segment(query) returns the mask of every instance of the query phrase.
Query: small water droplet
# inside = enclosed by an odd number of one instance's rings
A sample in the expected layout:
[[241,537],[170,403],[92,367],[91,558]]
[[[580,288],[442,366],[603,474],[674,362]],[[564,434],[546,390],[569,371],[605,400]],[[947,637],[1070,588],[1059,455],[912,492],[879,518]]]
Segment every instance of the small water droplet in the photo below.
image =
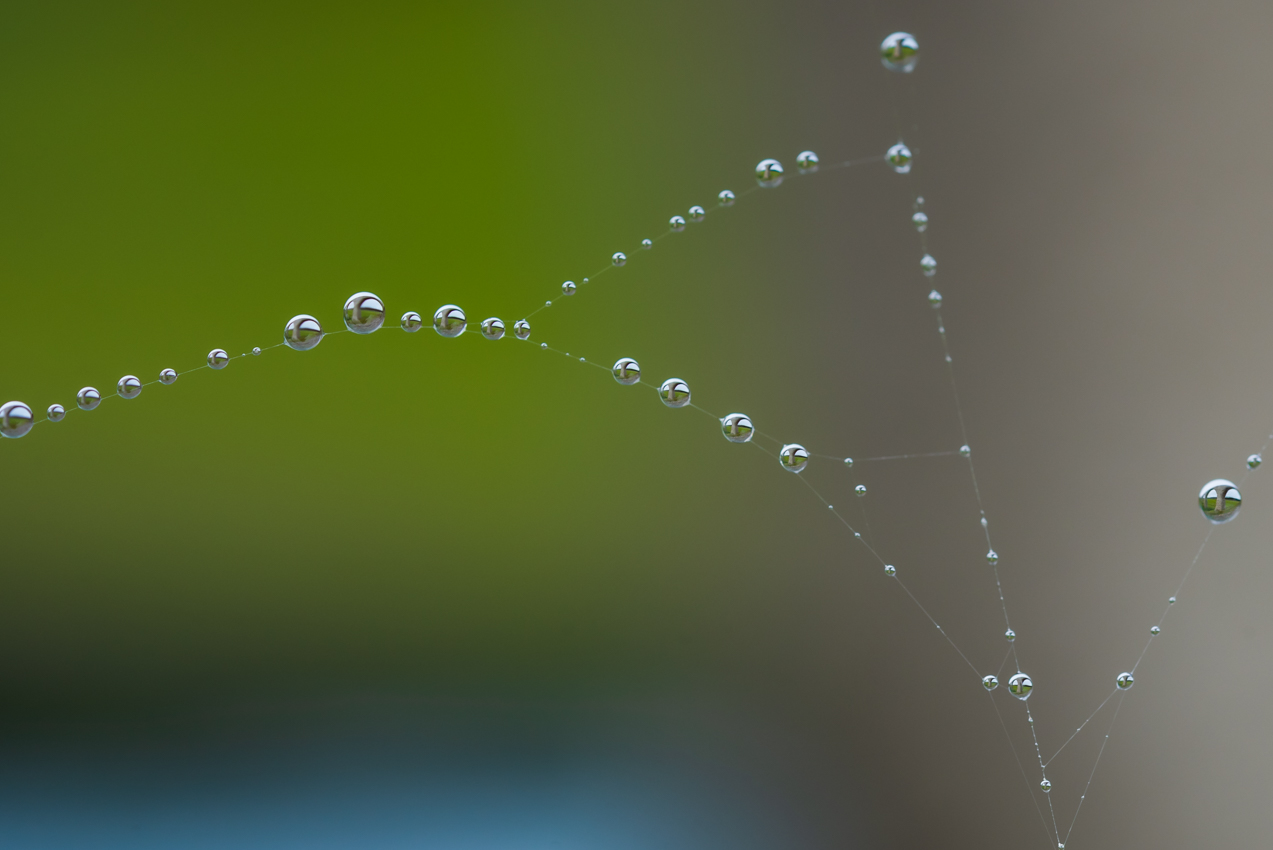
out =
[[1018,672],[1009,678],[1008,687],[1009,692],[1019,699],[1024,700],[1028,698],[1032,690],[1033,686],[1032,680],[1024,673]]
[[860,498],[865,496],[867,491],[865,485],[857,484],[854,489],[855,495]]
[[586,358],[584,357],[580,357],[579,360],[581,362],[586,362]]
[[751,421],[746,415],[739,413],[731,413],[721,420],[723,434],[730,442],[741,443],[749,442],[753,435],[753,426]]
[[65,417],[65,410],[62,405],[56,403],[49,406],[47,410],[47,415],[50,422],[59,422]]
[[644,238],[641,242],[642,248],[647,250],[652,248],[653,242],[650,238]]
[[812,151],[807,150],[798,154],[796,161],[800,173],[812,173],[818,171],[819,160],[818,156]]
[[718,195],[718,199],[721,206],[729,207],[735,202],[735,194],[727,189],[721,191]]
[[851,468],[854,464],[853,458],[849,457],[844,458],[844,463],[846,466]]
[[679,232],[683,231],[686,225],[685,219],[679,215],[673,215],[669,220],[669,225],[672,232]]
[[296,315],[286,323],[284,333],[284,341],[288,347],[298,351],[303,351],[311,349],[318,345],[324,336],[324,332],[320,323],[315,317],[305,314]]
[[87,411],[95,409],[101,403],[101,397],[99,392],[93,387],[83,387],[77,394],[77,406],[81,409]]
[[854,531],[854,535],[856,539],[861,539],[861,535],[860,532],[859,532]]
[[996,552],[991,548],[986,555],[986,559],[988,563],[992,565],[996,565],[999,561],[999,557]]
[[612,265],[621,267],[625,264],[627,259],[625,254],[622,252],[617,252],[612,255]]
[[142,383],[136,376],[126,375],[117,381],[117,391],[119,396],[126,399],[130,399],[138,397],[142,390]]
[[631,358],[626,357],[618,359],[612,368],[612,373],[616,381],[624,385],[632,385],[638,383],[640,379],[640,367],[637,361]]
[[1171,596],[1168,601],[1169,605],[1174,604],[1175,604],[1177,600],[1177,596]]
[[783,167],[778,160],[769,158],[761,161],[756,166],[755,173],[758,184],[763,187],[775,187],[781,184],[783,177]]
[[1249,456],[1246,462],[1249,469],[1256,469],[1262,462],[1262,456],[1257,453]]
[[905,174],[911,170],[912,156],[910,151],[905,144],[899,142],[888,149],[886,154],[886,158],[896,173]]
[[1044,777],[1040,784],[1041,790],[1045,793],[1049,793],[1052,787],[1050,781]]
[[450,338],[457,337],[466,331],[467,321],[464,311],[456,305],[444,305],[435,312],[433,319],[433,325],[436,332],[440,335]]
[[541,350],[547,350],[548,348],[547,344],[545,343],[541,343]]
[[991,691],[995,689],[999,686],[999,681],[996,675],[988,675],[982,678],[983,687],[988,691]]
[[896,568],[892,565],[885,565],[884,570],[886,574],[891,577],[896,576]]
[[16,439],[26,435],[32,428],[34,424],[34,415],[32,409],[22,401],[11,401],[0,405],[0,434],[7,438]]
[[349,330],[358,334],[369,334],[374,332],[382,326],[385,316],[385,309],[382,301],[374,294],[367,292],[359,292],[349,297],[344,305],[343,312],[344,323]]
[[1118,689],[1123,690],[1129,689],[1133,686],[1135,681],[1132,673],[1128,672],[1124,672],[1119,675],[1116,680],[1116,685]]
[[481,326],[481,333],[487,339],[492,341],[501,339],[505,334],[505,324],[498,318],[492,317],[482,321]]
[[252,350],[252,354],[255,356],[259,356],[261,353],[261,349],[258,347],[254,347]]
[[162,384],[169,385],[173,384],[177,380],[178,374],[175,370],[168,368],[169,369],[164,369],[160,372],[159,379]]
[[586,277],[582,279],[582,283],[585,284],[590,283],[589,278]]
[[545,307],[549,307],[553,305],[551,300],[547,300],[545,303]]
[[921,258],[920,265],[925,276],[932,277],[935,273],[937,265],[936,260],[930,254],[926,254]]
[[402,315],[400,322],[402,329],[407,332],[413,333],[419,330],[423,325],[423,320],[420,314],[414,311],[408,311]]
[[934,289],[929,294],[928,299],[931,306],[935,309],[940,308],[943,299],[940,293]]
[[529,323],[525,320],[518,320],[514,325],[514,334],[517,339],[521,340],[525,340],[529,338],[531,331]]
[[969,457],[971,453],[970,447],[966,444],[959,447],[959,454],[964,457]]
[[986,519],[984,516],[980,519],[980,523],[983,528],[986,528],[988,524],[987,517]]
[[665,405],[674,408],[683,407],[690,403],[691,397],[690,390],[686,382],[678,378],[670,378],[663,382],[659,390],[659,395]]
[[1199,504],[1204,516],[1214,524],[1226,523],[1236,517],[1241,506],[1242,497],[1235,485],[1226,479],[1215,479],[1205,484],[1199,494]]
[[569,296],[575,293],[577,288],[575,282],[567,280],[561,286],[564,296]]
[[912,222],[918,232],[922,233],[926,231],[928,224],[928,217],[924,212],[920,211],[913,214],[912,218]]
[[881,61],[886,68],[894,72],[909,73],[913,70],[919,58],[917,41],[911,34],[904,32],[895,32],[886,37],[881,43],[880,48]]
[[799,473],[807,466],[809,455],[802,445],[796,444],[785,444],[780,451],[779,456],[781,465],[789,471]]
[[1151,635],[1156,636],[1160,634],[1161,630],[1159,626],[1156,625],[1151,627],[1150,632],[1151,630]]
[[691,222],[701,222],[705,216],[705,210],[702,206],[694,205],[688,209],[688,217]]
[[213,349],[207,356],[207,362],[210,367],[217,370],[224,368],[228,362],[229,358],[228,354],[222,349]]
[[950,355],[946,355],[945,358],[945,362],[950,363],[952,362],[952,359]]
[[1008,642],[1014,642],[1017,634],[1010,628],[1005,631],[1005,637]]

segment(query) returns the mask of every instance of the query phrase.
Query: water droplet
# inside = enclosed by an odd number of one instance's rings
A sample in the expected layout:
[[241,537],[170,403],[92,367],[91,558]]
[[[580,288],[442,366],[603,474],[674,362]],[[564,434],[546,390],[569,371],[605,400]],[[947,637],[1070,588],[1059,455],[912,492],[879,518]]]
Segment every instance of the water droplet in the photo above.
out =
[[1248,469],[1254,469],[1261,465],[1262,461],[1262,457],[1259,453],[1248,456],[1247,463],[1246,461]]
[[992,691],[999,686],[999,681],[996,675],[988,675],[982,678],[983,687],[988,691]]
[[579,359],[580,362],[586,362],[586,358],[581,356]]
[[225,367],[228,362],[229,358],[228,354],[222,349],[213,349],[207,356],[207,363],[213,369],[219,370]]
[[650,238],[644,238],[641,242],[642,248],[647,250],[652,248],[653,242]]
[[755,170],[757,182],[763,187],[775,187],[781,184],[783,177],[783,167],[777,159],[765,159],[758,163]]
[[935,259],[930,254],[926,254],[921,258],[920,265],[925,276],[932,277],[935,273],[937,264]]
[[1155,626],[1151,627],[1150,631],[1152,636],[1157,636],[1161,631],[1160,627],[1155,625]]
[[548,348],[547,344],[545,343],[541,343],[540,348],[541,346],[541,350],[547,350]]
[[575,294],[577,288],[575,282],[567,280],[561,286],[564,295],[569,296]]
[[546,308],[547,307],[549,307],[552,305],[552,301],[551,300],[547,300],[545,303]]
[[614,266],[622,267],[627,261],[626,255],[623,252],[617,252],[612,255],[612,262]]
[[746,415],[739,413],[731,413],[721,420],[723,434],[730,442],[741,443],[749,442],[753,435],[753,426],[751,421]]
[[855,539],[861,539],[861,535],[860,532],[855,531],[854,534]]
[[928,216],[921,211],[913,214],[912,218],[912,222],[918,232],[922,233],[926,231],[928,223]]
[[59,422],[65,417],[65,410],[61,404],[51,404],[47,410],[47,415],[50,422]]
[[518,320],[514,325],[514,334],[517,339],[521,340],[525,340],[529,338],[531,332],[529,323],[525,320]]
[[1009,678],[1008,689],[1010,693],[1019,699],[1024,700],[1028,698],[1032,690],[1033,686],[1032,680],[1026,674],[1018,672]]
[[1242,497],[1235,485],[1226,479],[1215,479],[1204,485],[1199,495],[1199,505],[1204,515],[1215,525],[1231,521],[1238,513],[1241,506]]
[[912,156],[910,151],[905,144],[899,142],[888,149],[886,156],[887,161],[890,163],[896,173],[903,174],[907,173],[911,170]]
[[940,293],[934,289],[928,294],[928,300],[931,306],[935,309],[940,308],[943,299]]
[[799,473],[807,466],[809,454],[805,448],[798,444],[787,444],[782,447],[779,457],[781,465],[789,471]]
[[1014,642],[1016,637],[1016,633],[1010,628],[1005,631],[1005,637],[1008,642]]
[[385,316],[385,309],[382,301],[374,294],[367,292],[359,292],[349,297],[344,305],[343,316],[346,327],[351,331],[358,334],[371,334],[382,326]]
[[1175,604],[1178,598],[1174,596],[1170,596],[1168,601],[1170,605]]
[[467,324],[466,317],[462,309],[454,305],[444,305],[435,312],[433,319],[434,328],[437,333],[445,337],[452,338],[457,337],[465,331]]
[[505,334],[505,324],[498,318],[493,317],[482,321],[481,326],[481,332],[484,337],[489,340],[500,340]]
[[1041,790],[1045,793],[1049,793],[1052,787],[1050,782],[1047,778],[1043,778],[1040,784]]
[[949,363],[953,362],[951,356],[947,354],[944,359],[945,359],[945,362]]
[[679,232],[683,231],[686,225],[685,219],[679,215],[673,215],[669,220],[669,225],[672,232]]
[[674,408],[680,408],[690,403],[691,397],[689,386],[682,380],[677,378],[670,378],[663,382],[659,390],[659,395],[665,405]]
[[904,32],[895,32],[886,37],[880,45],[881,58],[884,67],[892,71],[904,73],[910,73],[914,68],[918,60],[918,45],[914,36]]
[[262,350],[258,347],[254,347],[252,350],[252,354],[255,356],[259,356],[260,355]]
[[800,173],[812,173],[818,171],[819,159],[813,151],[806,150],[798,154],[796,161]]
[[980,519],[980,523],[983,528],[986,528],[988,524],[987,517],[986,519],[984,516]]
[[991,548],[986,555],[986,559],[988,563],[992,565],[996,565],[999,561],[999,557],[996,552]]
[[638,363],[635,359],[625,357],[616,361],[612,368],[612,373],[616,381],[624,385],[633,385],[640,381],[640,368]]
[[310,350],[320,343],[324,335],[321,324],[315,317],[305,314],[300,314],[289,320],[285,325],[284,340],[288,347],[298,351]]
[[177,380],[178,374],[175,370],[169,368],[161,370],[159,377],[160,382],[166,385],[171,385]]
[[844,464],[848,467],[852,467],[854,463],[853,458],[847,456],[844,460]]
[[966,444],[961,446],[959,450],[959,454],[964,457],[969,457],[971,453],[970,447]]
[[688,211],[688,217],[691,222],[701,222],[705,216],[705,211],[703,207],[698,205],[692,205]]
[[718,195],[718,200],[721,206],[732,206],[735,200],[735,194],[727,189],[721,191]]
[[117,381],[117,391],[119,396],[126,399],[130,399],[138,397],[142,390],[142,383],[136,376],[126,375]]
[[418,331],[423,325],[423,321],[421,315],[414,311],[408,311],[402,315],[400,322],[403,330],[410,333]]
[[1130,689],[1134,684],[1135,680],[1133,674],[1129,672],[1124,672],[1119,675],[1116,680],[1117,689],[1124,690]]
[[101,397],[99,392],[93,387],[83,387],[77,394],[77,406],[81,409],[87,411],[95,409],[101,403]]
[[27,434],[34,425],[34,417],[32,409],[22,401],[10,401],[0,406],[0,436],[17,439]]
[[855,486],[854,491],[856,496],[860,498],[865,496],[867,491],[865,485],[860,484]]

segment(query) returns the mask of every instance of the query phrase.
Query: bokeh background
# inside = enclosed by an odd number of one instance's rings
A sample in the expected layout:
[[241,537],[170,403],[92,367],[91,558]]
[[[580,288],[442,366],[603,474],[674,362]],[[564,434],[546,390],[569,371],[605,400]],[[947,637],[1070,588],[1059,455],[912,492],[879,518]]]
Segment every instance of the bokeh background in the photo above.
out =
[[[968,428],[1044,751],[1055,750],[1133,662],[1207,528],[1193,501],[1205,479],[1239,475],[1271,425],[1268,267],[1270,7],[1257,3],[1084,2],[1040,6],[1000,2],[390,4],[40,3],[0,8],[0,249],[0,396],[72,406],[77,388],[199,365],[208,349],[274,345],[288,316],[309,311],[334,328],[347,295],[370,288],[397,314],[451,304],[512,322],[695,204],[750,187],[755,161],[814,148],[825,163],[878,155],[901,135],[917,154],[914,172],[900,177],[878,163],[797,179],[745,198],[534,317],[532,338],[602,363],[634,355],[652,380],[682,376],[708,411],[744,410],[765,431],[825,453],[860,457],[951,450],[961,443],[909,212],[923,194]],[[0,595],[0,845],[16,847],[1046,847],[1022,707],[998,692],[1027,782],[975,677],[800,483],[760,451],[727,443],[708,419],[526,343],[385,332],[335,336],[305,355],[281,349],[185,377],[1,445],[3,591]],[[1271,830],[1263,708],[1269,704],[1271,492],[1257,471],[1238,521],[1218,531],[1127,695],[1069,846],[1251,846]],[[993,673],[1006,647],[965,464],[957,456],[842,466],[816,457],[804,476],[867,532],[978,668]],[[1110,705],[1048,770],[1064,834],[1108,724]],[[875,46],[897,28],[917,34],[923,59],[909,78],[881,69]]]

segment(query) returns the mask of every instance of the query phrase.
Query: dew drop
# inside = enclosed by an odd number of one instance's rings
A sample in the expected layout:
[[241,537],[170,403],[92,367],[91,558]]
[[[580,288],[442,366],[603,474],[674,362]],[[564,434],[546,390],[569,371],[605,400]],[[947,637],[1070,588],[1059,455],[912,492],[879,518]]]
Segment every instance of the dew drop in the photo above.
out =
[[983,687],[988,691],[992,691],[999,686],[999,681],[996,675],[988,675],[982,678]]
[[905,174],[911,170],[912,156],[910,151],[905,144],[900,142],[887,149],[886,158],[896,173]]
[[228,362],[229,358],[228,354],[222,349],[213,349],[207,356],[207,363],[213,369],[219,370],[225,367]]
[[893,577],[896,576],[896,568],[892,565],[885,565],[884,570],[887,576]]
[[640,367],[637,361],[631,358],[624,357],[616,361],[612,368],[612,373],[616,381],[624,385],[633,385],[640,381]]
[[659,390],[659,395],[665,405],[674,408],[680,408],[690,403],[691,398],[690,389],[684,381],[678,378],[670,378],[663,382]]
[[518,320],[514,325],[514,334],[517,339],[521,340],[525,340],[529,338],[531,332],[529,323],[525,320]]
[[59,422],[65,417],[65,410],[62,405],[56,403],[49,406],[47,410],[47,416],[49,421],[54,422]]
[[928,217],[923,211],[918,211],[912,215],[912,222],[918,232],[922,233],[926,231],[928,224]]
[[692,205],[688,211],[688,217],[691,222],[701,222],[705,216],[705,211],[703,207],[698,205]]
[[1249,456],[1246,462],[1248,469],[1254,469],[1261,465],[1262,461],[1262,456],[1257,453]]
[[674,215],[669,220],[669,225],[672,232],[680,232],[685,229],[686,223],[685,219],[679,215]]
[[723,434],[730,442],[741,443],[749,442],[753,435],[753,426],[751,421],[746,415],[739,413],[731,413],[721,420]]
[[999,561],[999,557],[996,552],[991,548],[986,555],[986,559],[988,563],[992,565],[996,565]]
[[575,282],[567,280],[561,286],[564,295],[569,296],[575,294],[577,288]]
[[966,444],[961,446],[959,450],[959,454],[964,457],[969,457],[971,453],[970,447]]
[[614,266],[620,267],[624,265],[627,260],[626,255],[622,252],[617,252],[612,255],[612,262]]
[[1026,700],[1029,696],[1032,690],[1033,686],[1032,680],[1026,674],[1018,672],[1009,678],[1008,689],[1011,694],[1022,700]]
[[865,496],[867,491],[865,485],[857,484],[854,489],[855,495],[860,498]]
[[1124,690],[1130,689],[1134,684],[1135,680],[1133,674],[1129,672],[1124,672],[1119,675],[1116,680],[1117,689]]
[[757,181],[761,187],[775,187],[781,184],[783,177],[783,167],[777,159],[764,159],[757,164],[755,171]]
[[732,205],[736,198],[735,194],[727,189],[718,193],[718,200],[721,206],[727,207]]
[[980,519],[980,523],[983,528],[986,528],[988,524],[987,517],[986,519],[984,516]]
[[548,348],[547,344],[545,343],[541,343],[540,348],[541,346],[541,350],[547,350]]
[[894,72],[909,73],[913,70],[918,60],[918,45],[916,39],[911,34],[904,32],[895,32],[886,37],[881,43],[880,48],[881,59],[884,67]]
[[937,264],[935,259],[929,254],[925,254],[921,259],[920,264],[923,272],[925,276],[932,277],[935,273]]
[[1174,596],[1170,596],[1168,601],[1170,606],[1176,603],[1177,599],[1178,598]]
[[369,334],[374,332],[382,326],[385,316],[385,309],[382,301],[374,294],[367,292],[359,292],[349,297],[344,305],[343,316],[346,327],[351,331],[358,334]]
[[1199,495],[1199,504],[1204,516],[1214,524],[1220,524],[1230,521],[1238,514],[1242,499],[1241,494],[1233,483],[1225,479],[1215,479],[1204,485]]
[[1151,630],[1151,635],[1156,636],[1160,634],[1161,630],[1159,626],[1155,625],[1155,626],[1151,627],[1150,632]]
[[853,458],[847,456],[844,460],[844,464],[848,467],[852,467],[854,463]]
[[1049,793],[1052,787],[1050,781],[1045,778],[1041,781],[1040,786],[1041,790],[1045,793]]
[[549,307],[553,305],[551,300],[547,300],[545,303],[545,307]]
[[803,174],[816,172],[818,169],[819,159],[813,151],[806,150],[798,154],[796,160],[799,172]]
[[798,444],[785,444],[778,454],[782,467],[792,472],[799,473],[805,468],[808,462],[809,454],[805,448]]
[[315,317],[305,314],[296,315],[285,324],[284,341],[292,350],[303,351],[310,350],[320,343],[324,335],[321,324]]
[[652,248],[653,242],[650,238],[644,238],[641,242],[641,248],[648,250]]
[[117,391],[119,396],[126,399],[130,399],[138,397],[142,390],[142,383],[136,376],[126,375],[117,381]]
[[481,326],[481,332],[484,337],[489,340],[500,340],[505,334],[505,324],[498,318],[493,317],[482,321]]
[[445,337],[452,338],[457,337],[465,331],[467,324],[466,317],[462,309],[454,305],[444,305],[435,312],[433,319],[434,328],[437,333]]
[[159,379],[162,384],[169,385],[173,384],[177,380],[178,374],[175,370],[168,368],[169,369],[164,369],[160,372]]
[[26,435],[34,425],[34,415],[32,409],[22,401],[11,401],[0,405],[0,436],[16,439]]
[[411,333],[418,331],[423,325],[423,321],[421,316],[418,312],[412,311],[408,311],[402,315],[400,322],[402,330]]
[[928,294],[928,300],[931,306],[935,309],[940,308],[943,300],[941,294],[935,289]]
[[83,387],[77,394],[77,406],[81,409],[87,411],[95,409],[101,403],[101,397],[99,392],[93,387]]
[[259,356],[260,355],[262,350],[258,347],[254,347],[252,350],[252,354],[255,356]]
[[1014,642],[1016,637],[1016,633],[1010,628],[1005,631],[1005,637],[1008,642]]

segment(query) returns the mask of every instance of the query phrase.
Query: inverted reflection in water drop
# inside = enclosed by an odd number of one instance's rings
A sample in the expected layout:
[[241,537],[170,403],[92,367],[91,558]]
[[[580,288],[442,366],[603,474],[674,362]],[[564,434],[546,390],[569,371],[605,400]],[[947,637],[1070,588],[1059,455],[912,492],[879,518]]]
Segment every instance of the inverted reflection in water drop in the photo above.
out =
[[937,265],[936,261],[930,254],[926,254],[921,258],[920,265],[925,276],[932,277],[935,273]]
[[999,681],[996,675],[988,675],[982,678],[983,687],[988,691],[991,691],[995,689],[999,686]]
[[528,339],[531,331],[529,323],[525,320],[518,320],[514,325],[514,334],[517,339],[522,340]]
[[15,439],[26,435],[34,425],[34,415],[32,409],[22,401],[11,401],[0,405],[0,435]]
[[1018,672],[1018,673],[1009,678],[1008,689],[1011,694],[1021,700],[1026,700],[1029,696],[1033,688],[1032,680],[1026,674]]
[[627,256],[622,252],[615,252],[612,256],[612,262],[614,266],[620,267],[626,264]]
[[217,370],[223,369],[228,362],[229,356],[225,350],[221,349],[213,349],[207,356],[207,363],[210,368]]
[[159,379],[162,384],[169,385],[173,384],[177,380],[178,374],[174,369],[167,368],[160,371]]
[[637,383],[640,379],[640,367],[637,361],[631,358],[625,358],[618,359],[612,368],[612,373],[616,381],[624,385],[631,385]]
[[142,388],[142,383],[136,376],[128,375],[118,380],[117,387],[117,391],[120,397],[127,399],[135,398],[140,395]]
[[304,351],[312,349],[322,341],[324,334],[321,324],[315,317],[307,314],[298,314],[290,319],[285,325],[284,342],[290,348],[297,351]]
[[723,434],[727,440],[737,443],[744,443],[751,440],[753,435],[753,426],[751,421],[746,415],[739,413],[731,413],[721,420]]
[[467,324],[466,317],[462,309],[454,305],[444,305],[435,312],[433,322],[435,331],[444,337],[453,338],[458,336],[464,332]]
[[1130,689],[1134,684],[1135,680],[1133,674],[1129,672],[1125,672],[1116,677],[1116,685],[1118,689],[1123,690]]
[[382,301],[374,293],[360,292],[349,297],[344,305],[343,316],[346,327],[351,331],[358,334],[369,334],[374,332],[382,326],[385,316],[385,309]]
[[401,327],[405,332],[413,333],[419,330],[423,325],[423,320],[420,314],[414,311],[408,311],[403,314],[400,320]]
[[688,217],[691,222],[701,222],[705,217],[705,210],[702,206],[694,205],[688,209]]
[[803,174],[812,173],[818,171],[819,161],[818,156],[812,151],[806,150],[797,155],[796,159],[798,170]]
[[83,387],[77,394],[77,406],[81,409],[87,411],[95,409],[101,403],[101,397],[99,391],[92,387]]
[[880,45],[880,52],[882,64],[891,71],[903,73],[910,73],[914,68],[918,60],[918,43],[914,36],[905,32],[895,32],[886,37]]
[[907,173],[911,170],[912,156],[910,151],[905,144],[900,142],[887,149],[886,158],[896,173],[903,174]]
[[786,469],[792,472],[799,473],[807,466],[809,454],[805,448],[798,444],[786,444],[780,449],[779,457],[781,465]]
[[783,178],[783,167],[778,160],[770,158],[760,161],[757,165],[755,171],[757,181],[760,186],[768,188],[780,185]]
[[718,200],[721,206],[727,207],[732,205],[736,198],[735,193],[727,189],[718,193]]
[[669,220],[669,226],[672,232],[680,232],[684,230],[686,225],[686,220],[681,215],[673,215]]
[[659,395],[664,404],[672,408],[681,408],[690,403],[691,397],[690,390],[686,382],[678,378],[670,378],[663,382],[659,390]]
[[566,280],[561,287],[564,295],[568,296],[572,295],[576,292],[577,288],[576,284],[572,281]]
[[55,403],[49,406],[47,410],[47,416],[50,422],[60,422],[65,416],[65,410],[63,406]]
[[1232,482],[1225,479],[1215,479],[1204,485],[1199,494],[1199,504],[1204,516],[1214,524],[1226,523],[1236,517],[1241,506],[1242,498],[1237,488]]
[[922,233],[926,231],[928,223],[928,217],[923,211],[918,211],[912,217],[912,221],[917,231]]
[[489,340],[500,340],[505,334],[505,325],[501,319],[493,317],[485,320],[481,323],[481,331],[483,336]]

